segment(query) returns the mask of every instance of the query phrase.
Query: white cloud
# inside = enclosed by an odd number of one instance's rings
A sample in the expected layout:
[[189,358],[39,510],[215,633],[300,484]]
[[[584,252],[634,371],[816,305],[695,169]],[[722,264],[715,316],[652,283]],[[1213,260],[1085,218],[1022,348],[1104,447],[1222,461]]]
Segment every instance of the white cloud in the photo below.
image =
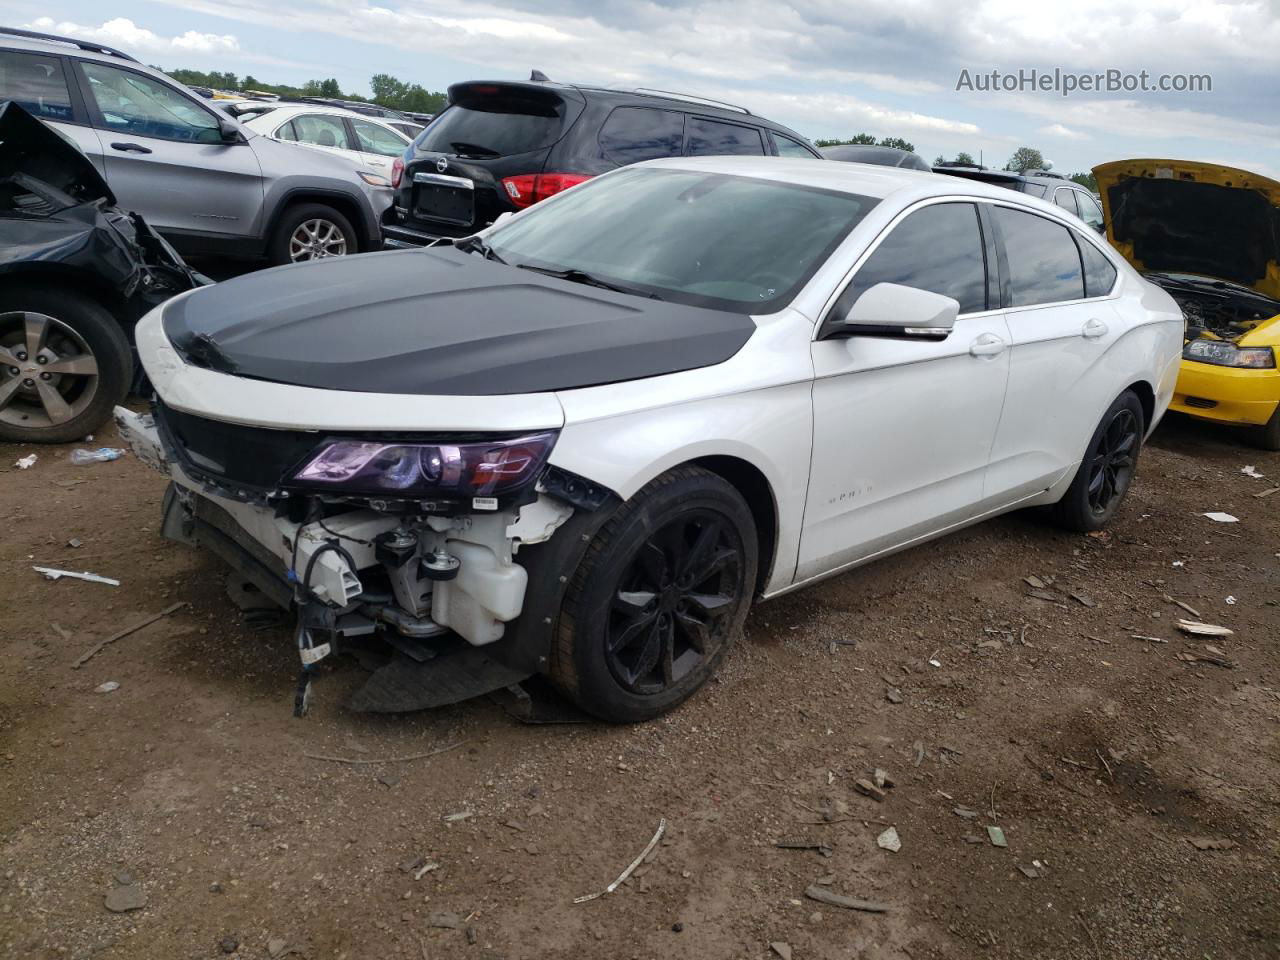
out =
[[95,41],[108,45],[120,47],[126,52],[169,53],[177,51],[213,54],[237,54],[241,48],[235,35],[220,35],[189,30],[179,36],[165,37],[137,25],[131,19],[120,17],[111,19],[96,27],[64,21],[59,22],[49,17],[39,17],[27,27],[31,29]]
[[1039,132],[1051,136],[1074,140],[1082,140],[1089,139],[1089,135],[1069,128],[1060,123],[1055,123],[1039,128]]

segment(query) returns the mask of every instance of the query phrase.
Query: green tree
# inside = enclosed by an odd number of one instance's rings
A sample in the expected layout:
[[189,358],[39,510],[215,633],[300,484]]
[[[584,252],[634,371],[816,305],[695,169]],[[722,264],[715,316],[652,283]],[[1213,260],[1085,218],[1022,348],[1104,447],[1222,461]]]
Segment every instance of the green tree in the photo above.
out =
[[976,163],[972,155],[962,151],[956,154],[955,162],[965,164],[974,165]]
[[914,144],[900,137],[885,137],[879,141],[879,146],[894,148],[913,153],[915,152],[915,148]]
[[814,141],[816,146],[821,147],[840,145],[876,145],[900,149],[910,152],[915,152],[915,145],[899,137],[885,137],[878,140],[874,135],[861,132],[848,139],[822,139]]
[[1026,146],[1017,148],[1006,166],[1007,170],[1021,173],[1029,169],[1044,169],[1044,160],[1040,151]]
[[1093,173],[1090,172],[1086,173],[1079,173],[1073,174],[1068,178],[1072,181],[1084,187],[1092,193],[1098,193],[1096,179]]
[[944,156],[940,154],[935,159],[933,163],[934,166],[938,166],[946,162]]

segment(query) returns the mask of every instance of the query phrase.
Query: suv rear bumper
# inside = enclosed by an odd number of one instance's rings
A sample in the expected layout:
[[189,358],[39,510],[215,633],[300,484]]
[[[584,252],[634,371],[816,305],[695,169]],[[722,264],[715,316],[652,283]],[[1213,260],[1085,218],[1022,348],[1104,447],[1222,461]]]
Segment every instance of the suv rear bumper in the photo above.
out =
[[398,225],[394,225],[383,222],[381,226],[382,244],[383,249],[401,249],[421,247],[440,239],[440,235],[433,234]]

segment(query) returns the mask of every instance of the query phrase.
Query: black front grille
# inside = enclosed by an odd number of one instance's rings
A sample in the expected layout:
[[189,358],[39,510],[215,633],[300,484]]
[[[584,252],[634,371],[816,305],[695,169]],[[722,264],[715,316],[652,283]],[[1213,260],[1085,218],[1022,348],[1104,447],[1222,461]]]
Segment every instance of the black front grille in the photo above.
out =
[[1218,401],[1203,398],[1187,396],[1184,403],[1188,406],[1205,409],[1210,409],[1218,406]]
[[155,415],[163,437],[185,469],[198,475],[203,475],[232,484],[263,490],[273,490],[319,443],[322,436],[313,432],[252,427],[205,418],[177,411],[157,401]]

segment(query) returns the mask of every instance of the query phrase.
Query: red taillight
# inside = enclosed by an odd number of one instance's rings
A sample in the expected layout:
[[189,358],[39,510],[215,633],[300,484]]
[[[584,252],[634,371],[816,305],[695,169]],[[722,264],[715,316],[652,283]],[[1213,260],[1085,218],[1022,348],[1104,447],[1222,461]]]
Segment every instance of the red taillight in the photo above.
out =
[[502,182],[508,196],[514,206],[522,209],[590,179],[591,175],[560,173],[542,173],[521,175],[504,178]]
[[404,170],[403,158],[396,158],[393,163],[391,173],[391,186],[396,189],[400,186]]

